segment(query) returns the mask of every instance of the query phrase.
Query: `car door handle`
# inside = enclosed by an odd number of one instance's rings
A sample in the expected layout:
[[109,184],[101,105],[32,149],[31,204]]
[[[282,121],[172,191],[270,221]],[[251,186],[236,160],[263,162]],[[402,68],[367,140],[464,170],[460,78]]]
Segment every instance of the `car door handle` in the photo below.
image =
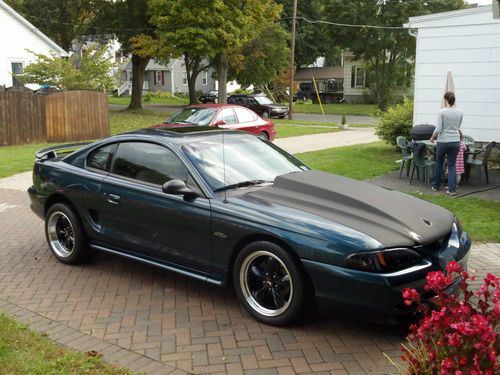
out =
[[121,197],[119,195],[113,194],[107,194],[107,201],[110,203],[114,204],[118,204],[120,201]]

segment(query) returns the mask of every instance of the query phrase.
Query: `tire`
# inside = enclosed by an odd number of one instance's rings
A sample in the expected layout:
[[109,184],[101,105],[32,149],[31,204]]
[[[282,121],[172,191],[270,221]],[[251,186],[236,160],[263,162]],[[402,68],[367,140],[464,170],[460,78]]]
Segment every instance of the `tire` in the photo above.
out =
[[267,111],[263,111],[262,114],[262,118],[267,119],[271,118],[270,117],[270,113]]
[[233,270],[233,283],[238,298],[248,312],[257,320],[266,324],[280,326],[291,324],[301,316],[305,305],[305,288],[304,277],[294,258],[278,245],[269,242],[259,241],[250,244],[243,248],[236,258]]
[[79,219],[70,207],[62,203],[56,203],[50,207],[46,214],[45,225],[45,232],[47,241],[50,249],[54,256],[61,262],[67,264],[77,264],[88,259],[90,252],[87,247],[87,238]]
[[262,132],[257,136],[260,138],[267,141],[269,140],[269,137],[267,133],[266,132]]
[[284,119],[285,117],[285,115],[283,115],[278,117],[281,119]]

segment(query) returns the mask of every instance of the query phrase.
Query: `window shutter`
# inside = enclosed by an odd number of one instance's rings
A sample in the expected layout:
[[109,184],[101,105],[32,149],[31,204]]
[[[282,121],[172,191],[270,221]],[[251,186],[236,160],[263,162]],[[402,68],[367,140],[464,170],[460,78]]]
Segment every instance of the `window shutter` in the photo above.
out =
[[351,69],[351,88],[354,88],[355,86],[355,72],[356,74],[355,66],[352,66]]
[[156,77],[157,72],[155,71],[153,72],[154,80],[154,84],[156,87],[157,83],[157,78],[156,80],[157,76]]
[[164,82],[164,73],[166,72],[162,71],[161,74],[161,84],[163,87],[165,83]]

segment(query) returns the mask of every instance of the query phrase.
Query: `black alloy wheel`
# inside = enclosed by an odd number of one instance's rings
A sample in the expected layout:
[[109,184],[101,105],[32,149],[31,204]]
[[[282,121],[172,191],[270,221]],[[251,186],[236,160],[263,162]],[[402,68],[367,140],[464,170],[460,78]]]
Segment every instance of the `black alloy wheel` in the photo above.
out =
[[238,297],[249,313],[261,322],[272,325],[284,325],[292,323],[300,316],[303,310],[305,296],[303,278],[300,270],[292,256],[279,246],[269,242],[260,241],[248,245],[241,251],[236,260],[233,273],[233,280]]
[[85,234],[78,218],[70,207],[62,203],[58,203],[51,206],[47,212],[45,222],[45,231],[48,244],[51,251],[56,258],[61,262],[67,264],[76,264],[86,259],[90,253],[87,247],[87,242]]

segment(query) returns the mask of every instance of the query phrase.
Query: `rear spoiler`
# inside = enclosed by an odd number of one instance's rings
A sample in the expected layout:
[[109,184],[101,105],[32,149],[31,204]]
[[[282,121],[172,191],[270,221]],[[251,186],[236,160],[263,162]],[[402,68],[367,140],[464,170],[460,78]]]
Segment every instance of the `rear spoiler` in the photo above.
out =
[[63,144],[61,145],[53,146],[46,148],[38,150],[35,154],[35,156],[37,160],[46,159],[52,159],[57,157],[57,152],[55,151],[66,150],[77,149],[89,144],[94,143],[92,142],[80,142],[78,143]]

